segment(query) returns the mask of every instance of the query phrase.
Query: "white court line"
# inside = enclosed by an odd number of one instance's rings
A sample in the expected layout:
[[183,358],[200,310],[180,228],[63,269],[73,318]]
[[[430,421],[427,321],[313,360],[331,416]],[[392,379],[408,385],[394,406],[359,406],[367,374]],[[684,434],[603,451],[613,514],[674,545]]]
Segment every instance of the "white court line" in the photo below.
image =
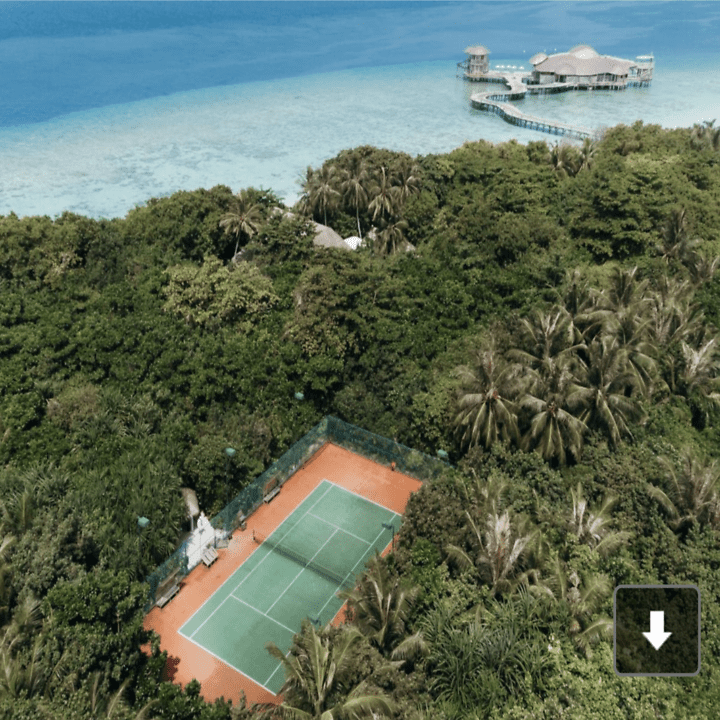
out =
[[[192,638],[200,629],[215,613],[225,602],[229,598],[227,597],[232,597],[240,602],[245,602],[233,595],[233,594],[267,558],[270,553],[269,553],[258,562],[258,563],[233,589],[230,593],[210,615],[193,633],[191,637],[184,634],[178,629],[178,633],[214,657],[223,662],[227,665],[232,668],[245,677],[256,683],[274,695],[275,693],[271,690],[264,684],[244,673],[233,665],[214,653],[209,650],[199,643]],[[318,499],[298,520],[287,532],[283,537],[293,530],[293,529],[299,525],[303,518],[312,513],[311,512],[324,498],[334,487],[344,492],[359,498],[364,501],[373,504],[386,511],[391,513],[393,520],[401,516],[399,514],[395,513],[388,508],[359,494],[337,485],[333,483],[326,479],[323,479],[323,483],[327,484],[329,486],[325,492]],[[222,586],[205,601],[193,616],[201,611],[205,604],[211,601],[215,595],[228,581],[232,580],[234,572]],[[269,682],[277,671],[282,665],[280,662],[273,672],[265,682]],[[322,613],[327,605],[335,596],[334,592],[333,594],[328,600],[323,607],[320,612]],[[282,627],[288,630],[290,630],[277,621],[273,621]],[[353,566],[353,570],[357,565],[364,558],[362,558]],[[362,541],[369,545],[373,545],[364,540]],[[292,585],[297,578],[297,576],[290,584]],[[283,590],[283,594],[289,589],[289,585],[284,592]],[[346,579],[352,572],[352,569],[351,572],[346,575]],[[251,609],[258,610],[253,607],[248,605]],[[382,531],[378,536],[378,539],[382,535]],[[186,623],[186,624],[192,620],[191,617]],[[302,569],[300,575],[304,570],[306,569]],[[272,617],[268,619],[274,620]],[[295,635],[294,631],[289,631],[294,633]],[[254,554],[255,550],[251,555]],[[331,525],[333,523],[328,523]],[[353,535],[349,533],[347,534]]]
[[[364,559],[362,556],[355,564],[345,577],[345,579],[354,574],[354,571],[357,566]],[[318,614],[318,620],[322,613],[327,606],[336,595],[334,593],[326,602],[321,609]],[[384,528],[376,537],[375,543],[370,544],[370,546],[374,546],[374,545],[381,536],[385,530]]]
[[335,528],[341,532],[358,540],[362,542],[367,545],[371,545],[371,543],[339,526],[309,512],[308,514],[326,524],[330,526]]
[[[214,653],[196,641],[191,637],[179,633],[189,641],[204,651],[217,659],[254,683],[262,687],[274,696],[276,696],[276,693],[264,684],[260,682],[256,679],[246,674],[227,660]],[[268,682],[272,675],[265,681]]]
[[[217,611],[225,601],[227,597],[234,596],[233,594],[267,558],[269,553],[261,559],[239,583],[235,586],[217,608],[215,608],[205,620],[193,633],[191,637],[195,635],[202,627]],[[297,526],[300,522],[324,497],[332,489],[332,483],[330,486],[323,494],[305,513],[293,526],[288,533]],[[199,613],[207,602],[211,600],[220,589],[219,589],[209,597],[185,624],[191,621],[195,614]],[[225,582],[229,581],[235,573],[233,573]],[[259,549],[259,546],[251,555]],[[223,583],[222,588],[225,583]]]
[[214,609],[211,613],[196,629],[188,639],[192,639],[194,636],[214,614],[218,611],[231,595],[231,594],[224,598],[218,606],[218,607]]
[[[305,570],[310,568],[303,567],[300,571],[295,577],[292,581],[278,597],[274,603],[268,608],[268,613],[272,608],[295,582]],[[332,538],[338,532],[336,529],[310,559],[310,563],[311,562]]]
[[[282,662],[279,662],[279,663],[275,669],[265,681],[265,683],[269,683],[276,672],[283,666]],[[287,657],[290,653],[290,648],[286,654],[285,652],[285,656],[287,659]],[[265,687],[265,685],[262,686]]]
[[[329,484],[328,488],[314,504],[293,524],[282,537],[281,539],[283,539],[292,532],[295,528],[299,526],[302,520],[310,514],[313,509],[317,506],[332,489],[333,485],[327,481],[323,481]],[[272,537],[277,530],[279,530],[282,525],[275,529],[268,537]]]
[[231,597],[237,601],[245,605],[252,610],[259,613],[280,626],[294,635],[297,631],[292,630],[275,619],[271,617],[264,612],[254,607],[248,603],[237,597],[233,595],[228,596]]
[[371,500],[359,494],[349,490],[339,485],[336,485],[328,480],[323,479],[325,482],[329,482],[332,486],[338,489],[355,496],[365,501],[373,504],[391,513],[395,517],[399,517],[399,515],[385,506],[381,504]]

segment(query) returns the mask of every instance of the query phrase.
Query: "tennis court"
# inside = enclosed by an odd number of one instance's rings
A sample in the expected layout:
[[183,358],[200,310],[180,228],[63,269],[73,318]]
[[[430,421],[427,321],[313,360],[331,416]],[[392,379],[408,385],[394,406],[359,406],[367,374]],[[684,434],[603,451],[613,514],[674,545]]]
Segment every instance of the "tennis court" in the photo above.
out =
[[307,617],[321,625],[328,623],[343,605],[337,594],[342,588],[354,586],[354,577],[362,572],[368,559],[385,548],[399,529],[401,515],[324,479],[289,517],[266,538],[256,535],[258,545],[250,557],[241,565],[179,630],[181,635],[272,693],[277,695],[285,679],[281,664],[267,652],[264,645],[272,640],[285,654],[289,650],[294,634],[300,630],[302,620]]

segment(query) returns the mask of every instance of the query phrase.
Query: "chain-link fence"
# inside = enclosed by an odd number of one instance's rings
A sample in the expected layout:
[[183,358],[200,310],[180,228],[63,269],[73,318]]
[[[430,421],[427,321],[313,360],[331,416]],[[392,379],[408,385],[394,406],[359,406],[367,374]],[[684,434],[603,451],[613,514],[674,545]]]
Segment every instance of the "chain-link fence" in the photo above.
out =
[[[264,497],[275,488],[281,486],[328,441],[385,466],[393,466],[399,471],[423,481],[436,477],[449,466],[440,460],[335,418],[329,415],[305,435],[256,479],[240,491],[210,522],[218,535],[227,537],[245,521],[263,502]],[[179,582],[198,562],[194,556],[191,564],[187,541],[148,577],[149,593],[145,611],[149,611],[155,603],[159,593],[167,584]]]
[[449,467],[446,463],[438,459],[403,445],[385,437],[380,436],[331,416],[327,416],[323,422],[327,422],[326,440],[382,465],[389,466],[395,463],[395,468],[401,472],[422,481],[426,481],[436,477]]

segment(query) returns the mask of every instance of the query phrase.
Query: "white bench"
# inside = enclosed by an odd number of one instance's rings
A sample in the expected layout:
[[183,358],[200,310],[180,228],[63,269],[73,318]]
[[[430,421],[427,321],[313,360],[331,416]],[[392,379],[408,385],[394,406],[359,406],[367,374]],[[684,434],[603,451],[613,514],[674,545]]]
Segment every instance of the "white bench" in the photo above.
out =
[[278,486],[275,488],[264,497],[264,502],[267,503],[271,502],[280,492],[281,488],[282,487]]
[[209,568],[218,558],[218,554],[216,550],[212,547],[208,547],[203,553],[201,558],[203,563]]
[[166,579],[166,580],[159,589],[161,595],[155,604],[162,609],[179,591],[180,587],[180,582],[177,577],[179,571],[176,571]]

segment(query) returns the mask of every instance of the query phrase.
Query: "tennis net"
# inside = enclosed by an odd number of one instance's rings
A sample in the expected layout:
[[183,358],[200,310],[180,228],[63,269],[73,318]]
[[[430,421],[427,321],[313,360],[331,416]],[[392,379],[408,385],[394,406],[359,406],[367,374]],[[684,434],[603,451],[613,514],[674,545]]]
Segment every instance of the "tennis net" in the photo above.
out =
[[343,576],[336,572],[327,568],[301,553],[282,544],[278,540],[269,538],[256,531],[253,531],[253,540],[258,544],[262,544],[277,552],[287,558],[294,561],[303,567],[309,569],[324,578],[338,585],[344,589],[349,590],[353,589],[355,585],[355,579],[351,574]]

